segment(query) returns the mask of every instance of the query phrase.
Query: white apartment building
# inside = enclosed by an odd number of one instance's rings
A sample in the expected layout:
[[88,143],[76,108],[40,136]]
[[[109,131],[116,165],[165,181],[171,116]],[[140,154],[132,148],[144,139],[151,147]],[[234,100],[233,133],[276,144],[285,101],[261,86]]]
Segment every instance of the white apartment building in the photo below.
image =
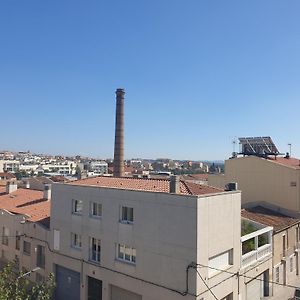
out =
[[18,171],[19,171],[20,162],[16,160],[0,160],[0,172],[10,172],[14,173]]
[[[125,299],[139,300],[170,299],[215,299],[213,294],[220,299],[238,299],[238,278],[234,275],[239,271],[241,258],[240,251],[240,191],[225,192],[211,187],[177,181],[171,182],[165,180],[101,177],[84,179],[70,184],[54,184],[52,191],[51,220],[51,239],[50,247],[54,250],[52,257],[57,280],[56,300],[67,299],[80,300],[87,299],[110,299],[114,300]],[[229,277],[224,269],[234,274]]]

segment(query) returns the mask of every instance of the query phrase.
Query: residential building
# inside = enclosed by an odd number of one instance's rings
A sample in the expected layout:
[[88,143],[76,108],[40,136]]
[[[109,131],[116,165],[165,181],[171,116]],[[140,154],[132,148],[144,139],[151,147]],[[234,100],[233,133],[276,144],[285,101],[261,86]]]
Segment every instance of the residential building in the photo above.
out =
[[[219,189],[180,181],[176,179],[167,180],[103,177],[82,179],[68,184],[54,184],[52,189],[51,222],[51,239],[50,248],[54,250],[52,256],[57,280],[56,299],[141,299],[145,300],[164,299],[214,299],[213,293],[220,299],[238,299],[238,280],[235,276],[240,268],[240,192],[236,191],[225,192]],[[225,269],[234,275],[228,277]]]
[[16,160],[0,160],[0,172],[10,172],[14,173],[18,171],[19,171],[20,162]]
[[273,233],[273,276],[272,281],[279,284],[273,284],[273,294],[275,295],[281,287],[280,285],[292,284],[297,280],[299,280],[299,253],[300,249],[299,240],[299,229],[300,219],[290,217],[267,208],[260,206],[254,207],[242,210],[242,217],[274,228]]
[[238,187],[242,192],[242,205],[247,207],[259,205],[263,202],[267,206],[274,209],[280,209],[280,212],[290,215],[300,214],[300,166],[299,159],[288,157],[275,157],[269,156],[265,158],[256,156],[247,156],[243,157],[235,157],[225,161],[225,175],[210,175],[208,179],[208,184],[213,186],[224,187],[226,182],[238,182]]
[[50,224],[50,196],[49,189],[46,188],[44,192],[35,190],[18,188],[16,182],[11,181],[7,183],[7,187],[0,187],[0,226],[2,234],[0,245],[1,254],[0,261],[1,268],[9,261],[15,261],[15,268],[19,271],[30,271],[39,266],[39,270],[28,275],[28,278],[32,281],[38,281],[48,276],[52,269],[52,265],[51,254],[48,247],[48,241],[50,241],[50,232],[49,228]]

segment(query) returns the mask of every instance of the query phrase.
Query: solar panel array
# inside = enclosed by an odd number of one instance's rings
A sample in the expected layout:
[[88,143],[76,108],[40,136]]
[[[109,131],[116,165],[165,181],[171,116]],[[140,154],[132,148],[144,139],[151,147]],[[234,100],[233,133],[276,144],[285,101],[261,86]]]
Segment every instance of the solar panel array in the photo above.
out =
[[239,139],[241,149],[240,154],[248,155],[263,156],[274,155],[278,155],[280,154],[277,148],[270,137],[243,137]]

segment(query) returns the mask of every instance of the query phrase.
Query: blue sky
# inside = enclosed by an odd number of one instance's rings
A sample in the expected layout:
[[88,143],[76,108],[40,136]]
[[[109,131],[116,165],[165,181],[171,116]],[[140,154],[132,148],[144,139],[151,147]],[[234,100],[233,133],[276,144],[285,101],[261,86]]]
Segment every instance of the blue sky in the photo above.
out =
[[287,143],[293,143],[292,153],[300,158],[299,123],[300,99],[300,2],[296,0],[285,1],[269,0],[234,1],[192,0],[153,0],[149,1],[133,0],[90,1],[66,0],[54,1],[26,0],[0,0],[0,93],[2,126],[0,149],[23,150],[54,154],[81,154],[105,158],[113,156],[115,105],[115,89],[121,87],[126,89],[125,144],[125,157],[168,157],[176,159],[226,159],[232,151],[231,141],[237,136],[271,136],[282,152],[288,151]]

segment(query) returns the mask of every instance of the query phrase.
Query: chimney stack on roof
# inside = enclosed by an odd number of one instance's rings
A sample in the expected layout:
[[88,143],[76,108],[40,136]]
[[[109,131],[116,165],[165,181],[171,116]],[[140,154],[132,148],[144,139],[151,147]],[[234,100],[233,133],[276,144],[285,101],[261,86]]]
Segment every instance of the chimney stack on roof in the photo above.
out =
[[28,189],[30,188],[30,184],[29,180],[26,180],[25,183],[25,188]]
[[6,193],[9,194],[10,194],[18,189],[17,182],[15,181],[8,181],[6,184]]
[[125,93],[124,89],[117,89],[116,92],[116,113],[115,134],[114,159],[114,169],[113,173],[114,177],[123,177],[124,175],[124,97]]
[[180,194],[180,180],[179,176],[175,175],[171,175],[170,178],[169,185],[170,183],[170,193],[179,194]]
[[43,199],[48,200],[52,199],[51,198],[51,185],[49,184],[45,184],[44,186],[44,190]]

